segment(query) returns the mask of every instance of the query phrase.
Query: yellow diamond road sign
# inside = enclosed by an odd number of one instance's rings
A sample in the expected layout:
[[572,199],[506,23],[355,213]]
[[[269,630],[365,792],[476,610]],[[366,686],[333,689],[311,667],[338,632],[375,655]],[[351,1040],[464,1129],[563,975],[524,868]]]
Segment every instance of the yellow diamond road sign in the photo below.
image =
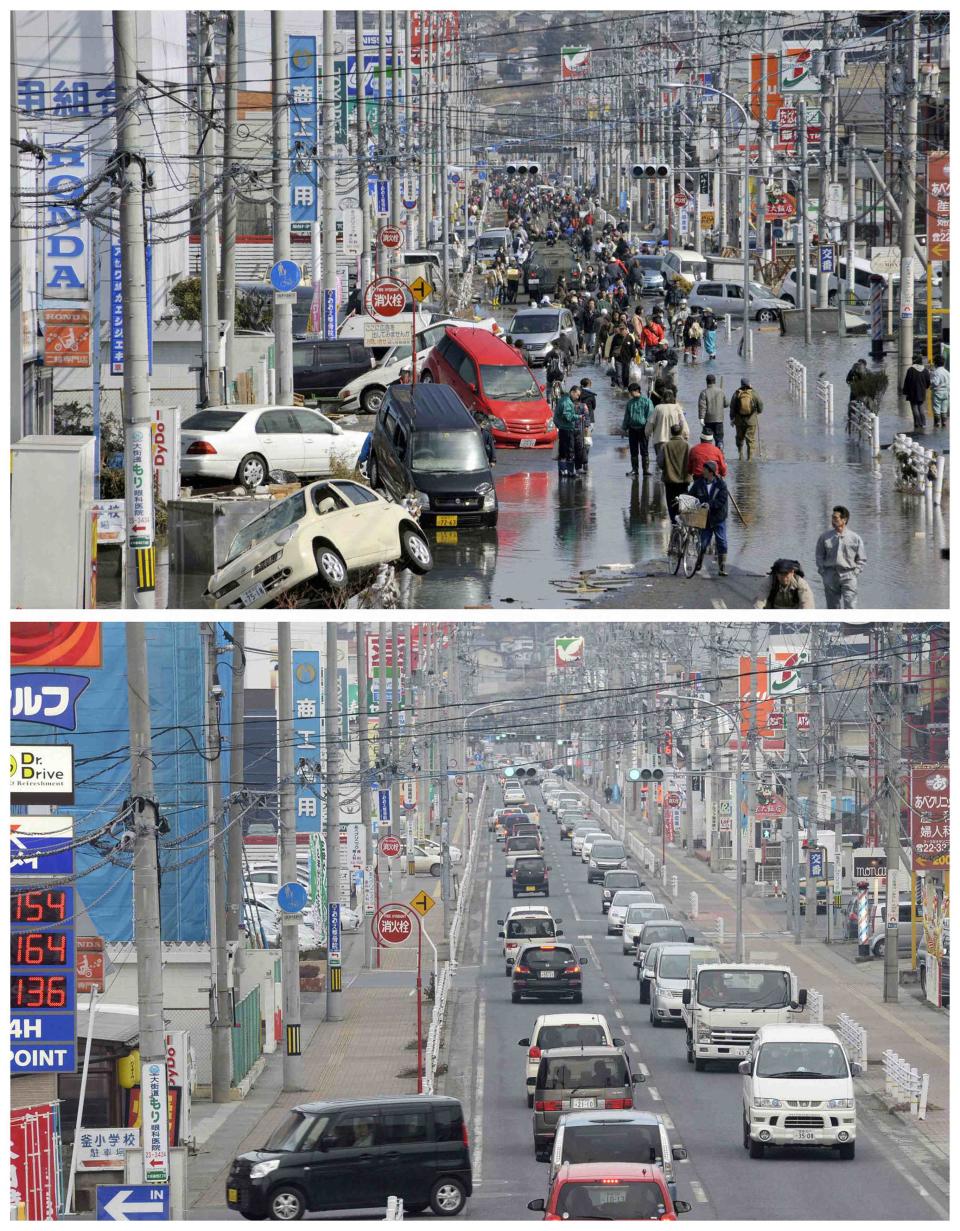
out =
[[410,904],[421,916],[425,916],[435,905],[435,900],[423,890],[412,899]]
[[421,302],[432,293],[433,287],[421,276],[409,284],[409,289],[417,301]]

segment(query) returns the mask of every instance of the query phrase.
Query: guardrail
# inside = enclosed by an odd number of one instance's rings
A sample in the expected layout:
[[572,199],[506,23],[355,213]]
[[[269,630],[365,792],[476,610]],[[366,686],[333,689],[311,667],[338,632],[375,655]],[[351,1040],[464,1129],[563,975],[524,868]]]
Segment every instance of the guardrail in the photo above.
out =
[[821,374],[817,381],[817,397],[827,423],[832,423],[834,418],[834,385]]
[[790,395],[806,405],[807,393],[807,371],[806,366],[793,357],[788,357],[786,362],[788,377],[788,390]]
[[929,1082],[929,1074],[920,1072],[907,1061],[888,1048],[882,1053],[886,1094],[891,1098],[896,1100],[900,1109],[909,1109],[911,1116],[922,1121],[926,1116]]
[[869,444],[873,456],[880,457],[880,426],[879,415],[868,407],[863,401],[855,400],[849,404],[847,420],[847,434],[858,438],[857,442],[863,444]]
[[453,919],[450,927],[448,949],[449,956],[440,969],[435,984],[433,1009],[424,1048],[423,1081],[423,1094],[433,1094],[439,1057],[442,1045],[442,1034],[449,993],[456,964],[456,956],[480,845],[479,836],[481,832],[480,824],[487,784],[483,784],[477,802],[472,841],[465,865]]
[[895,489],[909,494],[931,496],[934,505],[941,504],[946,462],[945,456],[937,451],[927,449],[907,435],[899,433],[894,437],[892,448],[897,474],[895,482]]
[[865,1069],[867,1064],[867,1030],[845,1013],[841,1013],[838,1018],[838,1033],[850,1061],[858,1063]]
[[807,993],[807,1016],[806,1020],[813,1024],[823,1025],[824,1001],[823,995],[811,987]]

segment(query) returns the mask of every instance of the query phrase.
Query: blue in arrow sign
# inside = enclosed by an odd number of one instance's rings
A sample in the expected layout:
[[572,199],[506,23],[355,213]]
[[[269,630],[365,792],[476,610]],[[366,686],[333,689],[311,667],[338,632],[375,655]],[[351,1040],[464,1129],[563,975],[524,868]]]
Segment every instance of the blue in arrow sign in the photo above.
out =
[[125,1186],[97,1185],[96,1220],[118,1221],[139,1220],[169,1220],[169,1186],[129,1185]]

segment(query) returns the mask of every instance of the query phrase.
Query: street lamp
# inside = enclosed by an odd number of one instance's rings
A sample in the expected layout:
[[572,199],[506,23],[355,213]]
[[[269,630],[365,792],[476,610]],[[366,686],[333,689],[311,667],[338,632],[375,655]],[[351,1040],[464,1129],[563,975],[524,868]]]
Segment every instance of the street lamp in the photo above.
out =
[[[731,94],[714,86],[690,82],[665,82],[665,88],[709,90],[723,97],[736,107],[743,117],[744,133],[744,161],[742,181],[742,220],[743,274],[743,359],[748,359],[749,309],[749,284],[750,278],[749,255],[749,224],[750,202],[749,175],[749,120],[746,108]],[[758,235],[759,231],[759,199],[758,201]]]
[[679,700],[691,700],[695,706],[699,704],[717,710],[727,718],[731,725],[731,735],[738,730],[738,762],[735,777],[735,850],[736,872],[736,910],[735,961],[740,962],[744,961],[743,944],[742,826],[742,777],[745,772],[743,753],[743,739],[740,731],[739,712],[699,696],[689,696],[683,693],[671,691],[660,691],[658,697],[664,696]]

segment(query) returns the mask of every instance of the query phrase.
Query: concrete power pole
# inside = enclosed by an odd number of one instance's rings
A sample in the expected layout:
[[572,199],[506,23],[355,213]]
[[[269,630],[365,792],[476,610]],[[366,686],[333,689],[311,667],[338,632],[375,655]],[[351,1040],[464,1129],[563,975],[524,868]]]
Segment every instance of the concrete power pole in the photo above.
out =
[[[343,1003],[341,953],[338,946],[334,950],[331,923],[335,917],[339,933],[341,905],[339,821],[340,809],[340,719],[337,684],[338,625],[335,621],[329,621],[326,630],[326,664],[324,678],[324,701],[325,713],[324,734],[327,768],[325,841],[329,908],[327,926],[328,952],[326,990],[326,1020],[332,1022],[343,1021],[344,1010]],[[328,12],[332,15],[332,11],[325,11],[324,18],[325,27]]]
[[798,224],[801,235],[801,264],[800,275],[797,280],[798,291],[802,290],[802,297],[804,320],[804,339],[806,344],[812,344],[812,328],[810,278],[810,240],[808,220],[809,198],[809,176],[806,113],[805,102],[801,99],[798,104],[798,123],[800,139],[801,179],[801,201],[798,213]]
[[790,929],[793,933],[794,943],[798,945],[802,943],[801,920],[799,909],[799,827],[796,806],[799,762],[798,749],[798,720],[795,712],[788,712],[785,716],[785,737],[787,748],[787,763],[790,786],[790,801],[787,831],[781,838],[781,874],[784,878],[787,897],[787,909]]
[[[281,882],[297,883],[293,706],[291,627],[289,621],[278,622],[278,691],[280,792],[279,797],[279,833]],[[285,1037],[282,1068],[283,1090],[289,1092],[303,1090],[303,1071],[301,1031],[301,1004],[299,970],[299,916],[293,913],[281,912],[281,972]]]
[[[768,45],[769,35],[765,17],[761,22],[760,39],[760,76],[758,134],[758,150],[759,180],[756,209],[758,241],[758,250],[765,262],[767,253],[766,238],[766,224],[764,217],[766,202],[766,186],[769,169],[768,124]],[[745,145],[749,145],[749,138],[745,136]]]
[[[273,262],[289,260],[291,253],[290,236],[291,214],[289,145],[288,66],[284,13],[273,9],[271,15],[272,115],[273,170]],[[293,397],[293,349],[292,304],[274,302],[273,310],[276,374],[276,404],[291,404]],[[299,1023],[297,1045],[299,1055]]]
[[[883,625],[881,634],[889,666],[889,685],[875,690],[885,701],[883,753],[884,764],[882,807],[885,815],[884,841],[887,865],[886,902],[886,934],[884,955],[883,1001],[899,1002],[899,964],[898,941],[899,913],[898,876],[901,856],[900,823],[900,772],[903,711],[902,664],[901,651],[903,643],[902,624]],[[911,23],[912,32],[917,32]]]
[[[373,276],[371,261],[371,208],[368,187],[368,133],[366,119],[366,102],[358,88],[356,112],[356,130],[359,208],[361,212],[361,231],[362,241],[360,268],[360,285],[361,299]],[[364,55],[364,11],[359,9],[354,14],[356,61],[361,79],[364,75],[362,66]]]
[[154,794],[151,752],[151,715],[145,629],[144,623],[128,622],[125,626],[128,706],[130,741],[130,787],[135,835],[134,856],[134,933],[136,945],[139,1042],[141,1061],[166,1061],[163,1009],[163,977],[157,849],[157,805]]
[[[323,309],[323,335],[326,340],[336,340],[336,223],[337,219],[336,186],[334,45],[335,11],[327,7],[323,12],[322,47],[322,107],[323,121],[322,144],[322,241],[324,304]],[[358,62],[358,81],[362,80],[362,50]],[[334,305],[333,312],[328,307],[332,297]],[[362,97],[358,92],[358,106],[362,104]]]
[[914,294],[913,251],[915,242],[917,181],[919,40],[919,14],[915,11],[910,18],[907,33],[908,46],[901,168],[901,191],[902,213],[900,224],[901,275],[900,280],[900,310],[897,389],[901,412],[909,412],[909,405],[900,393],[906,373],[912,362],[914,349]]
[[155,608],[155,520],[153,500],[152,432],[148,354],[148,313],[152,310],[147,298],[144,221],[144,183],[146,162],[139,142],[143,127],[138,106],[137,15],[132,9],[113,11],[114,70],[117,95],[117,169],[122,187],[119,215],[122,274],[122,305],[125,357],[123,379],[125,502],[128,553],[124,585],[124,608]]
[[[358,621],[355,626],[358,694],[358,754],[360,777],[360,810],[366,848],[366,862],[368,867],[372,867],[377,859],[373,837],[370,789],[370,759],[368,697],[369,687],[366,654],[366,626]],[[370,917],[365,905],[361,911],[364,942],[364,967],[369,970],[373,964],[373,942]]]
[[[400,203],[401,189],[400,173],[401,155],[398,88],[400,80],[399,64],[399,15],[397,9],[392,9],[391,15],[390,88],[390,146],[392,153],[390,164],[390,223],[395,226],[399,224],[401,215]],[[394,252],[392,256],[393,267],[390,271],[396,277],[401,258],[399,253]],[[406,242],[409,246],[409,235]]]
[[[404,13],[403,67],[405,132],[403,145],[405,162],[404,167],[405,192],[413,192],[413,171],[414,165],[412,115],[412,17],[411,12],[408,8]],[[420,209],[413,211],[407,211],[408,225],[407,243],[410,248],[420,248]]]
[[230,728],[230,768],[231,824],[228,832],[227,851],[228,857],[227,880],[226,935],[227,942],[235,945],[239,943],[243,892],[243,831],[242,818],[246,805],[242,789],[245,777],[244,762],[244,732],[245,622],[236,620],[233,625],[232,682]]
[[[11,396],[12,409],[11,426],[11,441],[15,442],[24,435],[25,417],[23,374],[23,327],[22,236],[20,230],[20,168],[17,66],[16,13],[11,11],[9,16],[11,45],[10,106],[11,126],[10,191],[12,213],[10,286]],[[93,360],[99,372],[100,354],[96,352]],[[100,310],[98,302],[93,305],[97,320]]]
[[[821,245],[829,240],[829,229],[827,223],[827,207],[831,174],[830,133],[832,128],[834,91],[830,66],[832,55],[831,48],[831,16],[826,12],[823,17],[823,65],[821,71],[821,133],[819,167],[818,218],[818,237]],[[817,276],[817,308],[827,308],[829,301],[829,276]]]
[[215,160],[216,130],[214,124],[214,28],[210,13],[204,12],[199,15],[198,48],[198,72],[200,140],[198,154],[201,256],[202,371],[205,405],[222,405],[220,350],[218,319],[217,268],[218,241],[215,178],[213,171]]
[[233,180],[233,169],[236,162],[237,126],[237,101],[239,66],[239,43],[238,30],[239,12],[226,12],[226,51],[224,101],[223,171],[221,218],[221,252],[218,315],[225,328],[223,383],[225,404],[231,400],[234,371],[233,354],[233,341],[236,301],[236,258],[237,202]]
[[204,623],[201,632],[204,654],[205,757],[210,876],[210,898],[211,990],[209,1007],[210,1015],[212,1066],[212,1097],[214,1102],[228,1102],[231,1086],[231,1035],[233,1024],[232,1000],[228,984],[226,921],[226,872],[224,847],[220,725],[218,712],[219,700],[216,672],[216,624]]

